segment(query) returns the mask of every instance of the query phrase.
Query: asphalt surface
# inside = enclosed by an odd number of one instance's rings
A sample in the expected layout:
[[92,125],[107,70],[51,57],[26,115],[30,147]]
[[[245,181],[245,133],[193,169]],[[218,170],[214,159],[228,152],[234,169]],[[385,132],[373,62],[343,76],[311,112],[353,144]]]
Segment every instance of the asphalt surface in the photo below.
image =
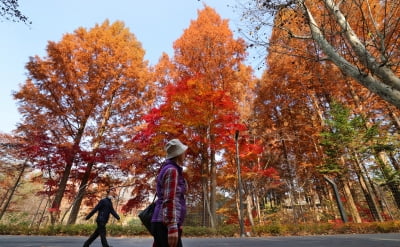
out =
[[[233,238],[183,238],[183,247],[275,247],[400,247],[400,233],[389,233],[387,234],[365,234],[343,235],[298,236],[294,237],[265,237],[261,238],[257,237]],[[0,247],[75,247],[82,246],[87,237],[74,237],[52,236],[18,236],[0,235]],[[120,237],[122,238],[108,237],[109,244],[115,247],[152,247],[152,238],[130,238]],[[96,239],[90,247],[101,247],[100,239]]]

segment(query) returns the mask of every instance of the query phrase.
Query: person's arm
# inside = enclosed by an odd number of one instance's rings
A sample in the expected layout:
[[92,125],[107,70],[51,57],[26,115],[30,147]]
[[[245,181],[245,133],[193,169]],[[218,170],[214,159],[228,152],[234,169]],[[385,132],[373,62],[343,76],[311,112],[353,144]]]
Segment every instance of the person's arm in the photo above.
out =
[[100,201],[95,207],[85,218],[87,220],[91,218],[97,211],[100,207],[102,202],[102,200],[100,200]]
[[113,216],[118,220],[120,220],[120,216],[117,214],[112,205],[111,206],[111,211],[110,211]]
[[178,171],[173,168],[169,168],[165,173],[163,181],[163,193],[164,197],[163,210],[163,220],[168,229],[168,234],[177,233],[178,231],[176,207],[176,194],[178,179]]

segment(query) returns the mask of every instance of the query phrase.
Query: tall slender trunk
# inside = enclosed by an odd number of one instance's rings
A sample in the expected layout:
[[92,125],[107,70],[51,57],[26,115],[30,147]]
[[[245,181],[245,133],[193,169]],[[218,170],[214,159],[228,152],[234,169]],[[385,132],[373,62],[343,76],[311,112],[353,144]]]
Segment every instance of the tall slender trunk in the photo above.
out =
[[247,210],[248,216],[251,226],[254,226],[254,221],[252,213],[253,209],[253,204],[252,195],[251,197],[250,192],[248,192],[247,195]]
[[[379,165],[383,175],[384,175],[385,179],[388,180],[389,175],[388,177],[387,171],[389,166],[386,156],[385,152],[378,152],[375,156],[376,159],[378,164]],[[400,197],[399,184],[394,181],[387,181],[386,182],[390,190],[391,191],[396,204],[397,208],[400,209]]]
[[351,193],[350,186],[349,188],[348,181],[343,180],[342,178],[343,187],[345,195],[347,200],[347,203],[351,216],[352,214],[353,222],[357,223],[361,223],[362,221],[360,215],[358,211],[353,197]]
[[[67,224],[75,224],[80,208],[82,202],[87,189],[90,176],[92,169],[96,162],[90,162],[87,166],[78,191],[71,210],[70,216],[68,220]],[[95,155],[95,153],[99,147],[103,140],[104,133],[106,129],[108,121],[110,117],[113,104],[113,100],[116,92],[113,92],[112,96],[108,105],[104,111],[103,117],[95,137],[94,142],[92,145],[93,155]]]
[[381,201],[382,209],[383,211],[387,213],[387,214],[390,219],[390,220],[394,220],[394,219],[393,215],[392,210],[389,205],[383,191],[381,189],[379,185],[373,182],[372,182],[375,189],[379,195]]
[[32,227],[34,225],[35,221],[39,214],[40,210],[41,207],[43,202],[45,199],[43,196],[42,199],[41,199],[36,211],[32,219],[31,223],[29,227]]
[[76,153],[78,149],[83,135],[85,124],[83,124],[77,132],[77,134],[74,139],[74,143],[71,152],[68,157],[65,168],[59,183],[57,191],[53,200],[52,205],[51,207],[56,210],[52,210],[50,214],[51,220],[51,224],[55,224],[58,219],[60,211],[61,204],[69,177],[72,168]]
[[[360,98],[356,93],[351,83],[347,79],[346,83],[349,88],[354,101],[355,101],[355,105],[357,106],[357,110],[359,114],[366,118],[365,112],[363,109],[363,105]],[[400,129],[400,121],[396,113],[395,112],[395,107],[394,107],[386,102],[385,101],[385,105],[388,111],[393,123],[397,128],[399,131]],[[391,154],[383,151],[382,151],[378,154],[374,154],[379,157],[377,158],[378,162],[382,161],[384,167],[385,166],[385,160],[387,160],[383,156],[388,155],[394,168],[399,171],[400,169],[397,163],[392,160],[391,158]],[[370,185],[370,187],[374,192],[376,195],[379,194],[375,188],[375,186],[371,180],[368,175],[368,173],[363,165],[359,162],[357,162],[361,168],[364,172],[365,176],[366,175]],[[365,123],[365,128],[367,129],[371,127],[371,124],[368,122]],[[385,208],[381,199],[380,201],[380,205],[382,210],[383,210],[384,212]],[[379,213],[379,220],[382,221],[381,213]],[[395,188],[393,188],[394,192],[392,191],[394,195],[397,193]],[[378,158],[381,157],[383,158]]]
[[323,205],[325,205],[325,212],[329,213],[333,213],[335,215],[335,219],[340,217],[339,213],[338,215],[338,210],[336,210],[333,203],[323,203],[324,199],[322,198],[327,198],[328,202],[335,202],[334,195],[330,189],[327,189],[326,192],[326,196],[320,196],[320,200]]
[[[347,204],[349,208],[349,210],[353,218],[353,221],[356,223],[361,223],[362,221],[360,215],[358,211],[352,194],[347,180],[346,181],[344,177],[341,177],[341,181],[343,185],[343,187],[347,200]],[[340,161],[343,167],[345,167],[345,161],[343,155],[340,159]]]
[[360,162],[360,166],[363,172],[363,173],[367,180],[371,189],[376,197],[377,202],[381,211],[381,215],[384,215],[382,214],[386,213],[392,218],[391,212],[387,206],[386,198],[385,197],[381,190],[376,185],[372,179],[371,178],[364,164]]
[[70,215],[67,222],[68,225],[73,224],[75,224],[80,208],[80,206],[84,197],[88,184],[88,183],[93,165],[94,167],[94,162],[92,162],[87,165],[86,170],[82,179],[81,182],[78,192],[73,203]]
[[378,221],[383,222],[383,219],[381,215],[381,211],[376,201],[375,196],[371,188],[367,182],[362,172],[359,161],[356,154],[354,154],[354,166],[353,166],[357,175],[362,190],[365,198],[369,207],[371,213],[374,219]]
[[317,114],[320,121],[319,122],[322,128],[324,128],[326,124],[324,120],[323,111],[322,111],[318,101],[315,95],[315,92],[312,92],[310,95],[313,104]]
[[390,104],[386,104],[388,111],[393,121],[393,123],[397,128],[398,132],[400,132],[400,119],[398,115],[396,113],[395,107],[391,106]]
[[10,193],[2,208],[0,212],[0,220],[1,220],[7,209],[15,192],[16,192],[18,186],[27,166],[27,162],[25,161],[22,165],[21,169],[15,182],[12,188],[11,189]]
[[7,189],[3,195],[1,197],[2,199],[0,205],[0,207],[1,209],[6,202],[9,194],[11,190],[9,189]]
[[41,213],[37,227],[41,227],[40,226],[43,222],[45,214],[48,208],[48,204],[49,206],[51,201],[49,197],[46,201],[46,203]]
[[398,161],[396,159],[393,151],[389,153],[388,156],[395,170],[400,172],[400,165]]
[[[215,151],[213,147],[211,147],[210,167],[211,178],[210,189],[210,199],[211,219],[211,227],[216,229],[217,225],[217,221],[216,212],[217,208],[216,201],[216,197],[217,179],[216,172],[215,155]],[[211,140],[215,139],[212,136]]]
[[216,172],[215,155],[214,140],[215,142],[213,131],[211,124],[209,124],[207,129],[208,149],[208,159],[210,186],[209,205],[210,203],[210,218],[211,228],[215,229],[217,225],[216,218],[216,189],[217,185],[216,178]]
[[257,215],[259,225],[260,224],[262,224],[261,212],[260,203],[260,198],[258,194],[259,193],[255,194],[255,203]]
[[201,167],[201,176],[203,204],[202,217],[202,226],[207,227],[209,226],[209,217],[208,217],[210,210],[208,196],[208,177],[207,160],[203,157],[202,156]]

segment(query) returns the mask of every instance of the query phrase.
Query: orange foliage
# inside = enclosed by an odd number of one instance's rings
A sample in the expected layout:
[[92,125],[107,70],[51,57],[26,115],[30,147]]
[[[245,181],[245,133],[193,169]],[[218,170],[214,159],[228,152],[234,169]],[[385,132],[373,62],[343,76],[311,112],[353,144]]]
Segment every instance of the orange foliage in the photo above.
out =
[[[120,150],[124,140],[128,139],[135,127],[140,124],[142,114],[150,106],[153,95],[147,63],[144,59],[144,51],[134,35],[120,22],[111,23],[107,20],[101,24],[89,29],[79,28],[72,33],[65,34],[59,42],[49,41],[47,48],[47,57],[33,56],[27,64],[28,76],[26,81],[14,95],[19,105],[19,110],[23,116],[16,133],[28,139],[33,150],[39,143],[29,137],[38,136],[52,145],[52,149],[42,149],[42,166],[56,165],[50,169],[63,170],[57,177],[59,183],[53,207],[61,204],[64,191],[69,192],[67,185],[70,177],[77,179],[71,182],[75,185],[83,178],[85,171],[90,172],[90,179],[102,179],[99,175],[117,167],[119,158],[116,154],[116,150]],[[58,153],[63,153],[57,163],[48,159],[51,152],[54,157]],[[108,166],[95,166],[92,173],[92,165],[98,163],[108,163]],[[70,190],[74,194],[74,186]],[[69,176],[72,171],[74,176]]]

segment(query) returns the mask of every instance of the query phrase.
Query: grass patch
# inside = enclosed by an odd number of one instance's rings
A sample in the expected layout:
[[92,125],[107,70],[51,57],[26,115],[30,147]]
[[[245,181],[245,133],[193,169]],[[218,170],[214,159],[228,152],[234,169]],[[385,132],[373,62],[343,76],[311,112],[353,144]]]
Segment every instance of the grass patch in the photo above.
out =
[[[338,234],[352,234],[400,232],[400,221],[387,221],[385,222],[349,223],[305,223],[289,224],[273,223],[262,225],[257,225],[250,229],[245,229],[253,236],[283,236]],[[95,224],[59,225],[40,227],[30,227],[26,224],[0,224],[0,235],[49,235],[89,236],[96,228]],[[219,226],[215,229],[204,227],[184,226],[184,237],[232,237],[239,236],[240,232],[240,226],[235,224]],[[151,236],[144,226],[136,224],[119,225],[117,224],[107,224],[107,232],[109,236]]]

